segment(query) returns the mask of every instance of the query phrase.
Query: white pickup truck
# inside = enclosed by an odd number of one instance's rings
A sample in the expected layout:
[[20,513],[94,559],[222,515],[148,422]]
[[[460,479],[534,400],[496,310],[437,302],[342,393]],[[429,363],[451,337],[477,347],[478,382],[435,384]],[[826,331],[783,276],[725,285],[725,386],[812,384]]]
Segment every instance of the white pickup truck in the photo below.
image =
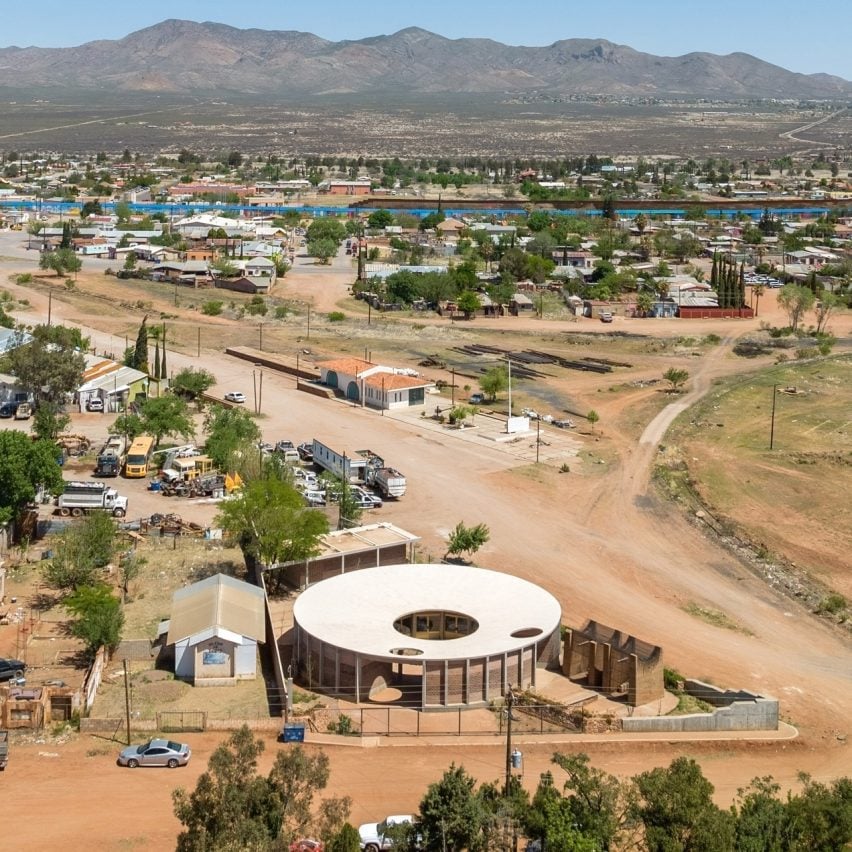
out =
[[363,852],[378,852],[392,848],[393,842],[391,838],[387,836],[387,830],[391,826],[413,822],[413,817],[409,815],[394,815],[386,817],[382,822],[364,824],[359,827],[360,847]]

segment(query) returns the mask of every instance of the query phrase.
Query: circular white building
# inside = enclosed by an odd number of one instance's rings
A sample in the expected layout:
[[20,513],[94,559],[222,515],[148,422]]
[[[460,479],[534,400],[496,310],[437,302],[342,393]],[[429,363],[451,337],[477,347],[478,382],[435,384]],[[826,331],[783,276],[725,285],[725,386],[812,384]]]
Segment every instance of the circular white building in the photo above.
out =
[[534,688],[537,668],[559,665],[561,607],[554,597],[536,585],[513,576],[475,567],[439,564],[402,564],[364,569],[333,577],[308,588],[294,603],[295,661],[302,678],[308,687],[363,702],[392,686],[398,688],[406,705],[433,708],[482,704],[504,695],[508,687]]

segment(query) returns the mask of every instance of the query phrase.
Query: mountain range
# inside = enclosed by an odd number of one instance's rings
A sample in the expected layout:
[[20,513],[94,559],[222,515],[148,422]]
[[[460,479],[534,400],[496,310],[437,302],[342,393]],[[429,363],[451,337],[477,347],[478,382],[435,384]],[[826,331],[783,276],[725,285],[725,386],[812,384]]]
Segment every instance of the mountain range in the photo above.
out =
[[68,48],[0,47],[0,87],[13,90],[45,87],[57,92],[94,91],[228,97],[252,96],[272,99],[392,93],[411,96],[453,94],[589,96],[738,99],[763,98],[794,99],[843,99],[852,96],[852,83],[832,75],[795,73],[743,53],[724,55],[696,52],[674,57],[655,56],[601,39],[567,39],[542,47],[511,46],[486,39],[450,39],[418,28],[357,40],[332,42],[309,33],[236,28],[218,23],[168,20],[116,40],[99,40]]

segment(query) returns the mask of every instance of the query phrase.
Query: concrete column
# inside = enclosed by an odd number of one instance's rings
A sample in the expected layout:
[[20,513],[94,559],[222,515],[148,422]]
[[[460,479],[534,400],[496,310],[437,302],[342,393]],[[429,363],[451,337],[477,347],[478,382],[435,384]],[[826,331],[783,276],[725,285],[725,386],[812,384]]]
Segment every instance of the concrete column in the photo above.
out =
[[356,654],[355,657],[355,682],[356,700],[359,704],[361,700],[361,666],[360,655]]

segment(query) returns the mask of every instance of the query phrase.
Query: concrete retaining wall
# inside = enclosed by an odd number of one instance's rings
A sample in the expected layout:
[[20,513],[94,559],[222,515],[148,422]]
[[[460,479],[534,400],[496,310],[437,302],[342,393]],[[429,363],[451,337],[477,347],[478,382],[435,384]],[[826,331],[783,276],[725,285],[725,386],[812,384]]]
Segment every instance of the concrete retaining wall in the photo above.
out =
[[717,707],[712,713],[705,713],[676,716],[642,717],[623,718],[622,729],[626,732],[707,732],[753,730],[777,730],[779,722],[779,703],[777,699],[762,696],[743,691],[725,691],[700,681],[690,680],[685,682],[685,692]]

